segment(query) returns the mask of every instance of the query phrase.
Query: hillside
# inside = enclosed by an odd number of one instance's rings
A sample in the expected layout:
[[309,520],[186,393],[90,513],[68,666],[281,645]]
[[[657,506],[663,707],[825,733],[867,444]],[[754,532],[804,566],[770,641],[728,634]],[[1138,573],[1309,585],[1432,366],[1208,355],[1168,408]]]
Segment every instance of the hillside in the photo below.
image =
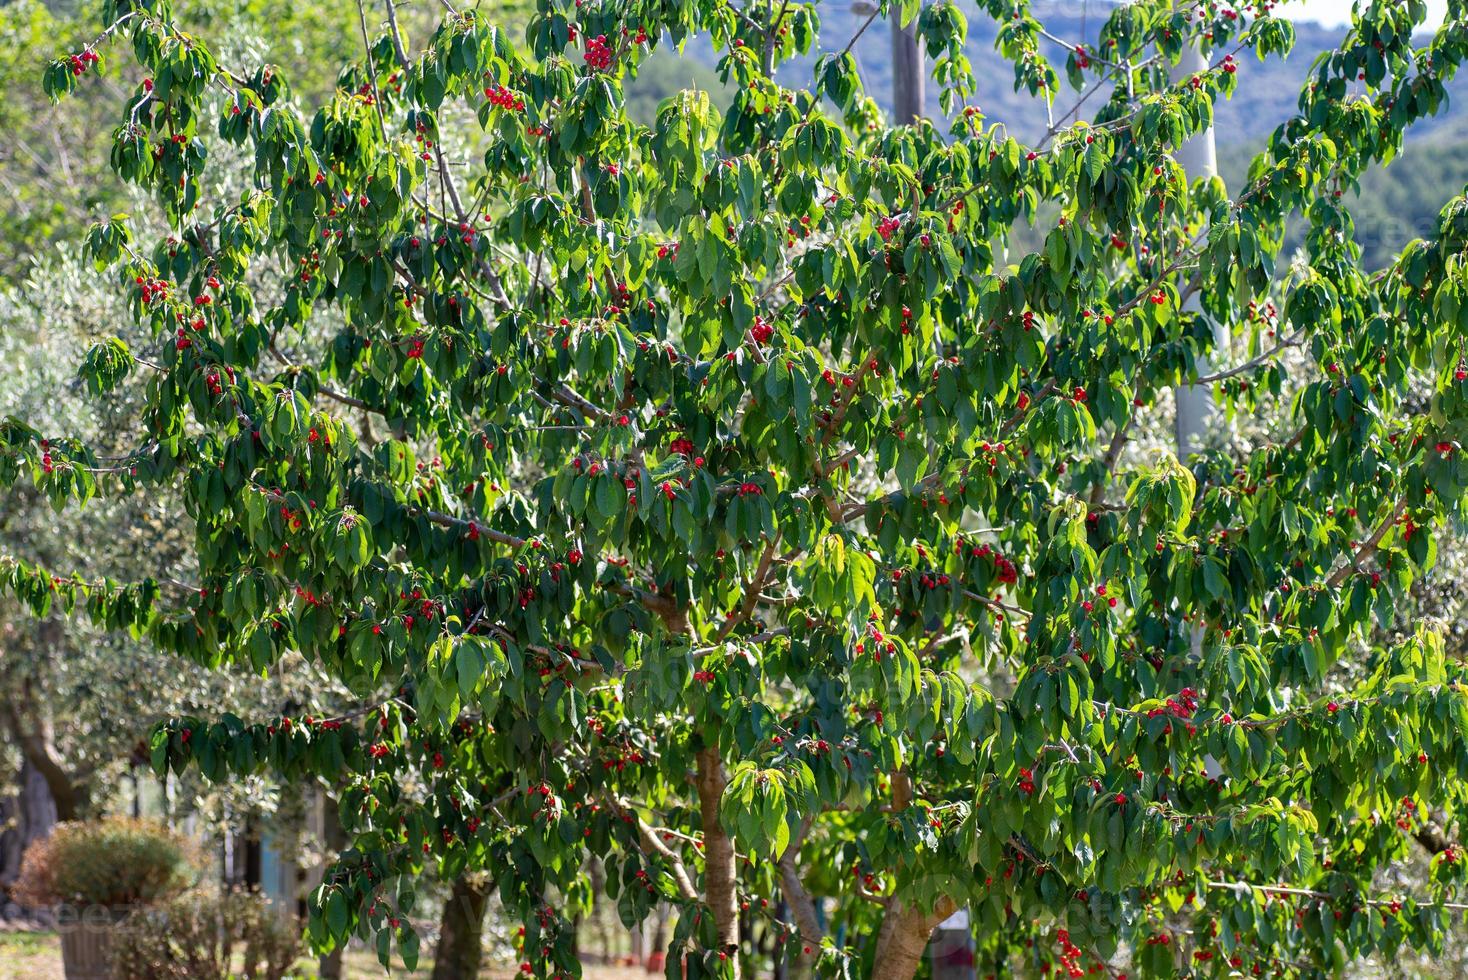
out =
[[[1218,133],[1222,144],[1259,142],[1294,111],[1299,90],[1317,54],[1336,46],[1345,31],[1309,22],[1296,22],[1296,49],[1287,59],[1273,57],[1262,63],[1252,58],[1242,59],[1237,95],[1217,108]],[[1012,66],[994,49],[996,25],[987,15],[964,5],[969,17],[968,54],[980,83],[976,102],[990,120],[1003,122],[1012,134],[1031,140],[1046,129],[1044,103],[1014,90]],[[854,48],[867,89],[881,102],[888,100],[891,87],[890,29],[885,21],[875,22],[864,32]],[[1105,18],[1106,2],[1055,4],[1040,18],[1053,35],[1078,43],[1092,42]],[[866,20],[844,2],[820,4],[823,49],[840,50]],[[1063,83],[1057,116],[1073,105],[1078,95]],[[1418,136],[1452,125],[1446,116],[1422,124]],[[806,74],[814,58],[785,67],[793,79]],[[1468,76],[1461,76],[1450,90],[1458,99],[1468,95]],[[930,116],[940,115],[937,88],[929,85],[928,97]],[[1056,68],[1063,71],[1064,55],[1056,45],[1047,52]],[[1455,129],[1468,134],[1461,122]],[[702,53],[690,47],[694,58]]]
[[[1430,235],[1442,204],[1468,182],[1468,117],[1456,107],[1468,101],[1468,75],[1461,75],[1450,87],[1449,107],[1433,119],[1422,121],[1410,136],[1405,153],[1387,168],[1376,168],[1367,174],[1352,206],[1366,267],[1379,267],[1412,238]],[[1236,95],[1217,107],[1216,136],[1222,173],[1229,187],[1238,188],[1253,154],[1263,147],[1272,131],[1294,111],[1299,90],[1318,54],[1337,45],[1345,29],[1297,21],[1295,49],[1289,57],[1242,61]],[[997,27],[988,15],[970,10],[968,52],[981,88],[976,101],[991,121],[1002,122],[1018,139],[1035,140],[1047,127],[1044,103],[1014,89],[1012,68],[994,48]],[[885,21],[877,21],[862,34],[854,48],[867,89],[881,104],[889,102],[891,89],[890,29]],[[1070,40],[1095,39],[1107,4],[1082,2],[1051,11],[1042,19],[1052,34]],[[840,50],[866,19],[845,3],[821,4],[823,49]],[[813,57],[786,66],[783,70],[791,85],[810,72]],[[684,57],[713,63],[709,48],[695,44],[688,47]],[[1056,115],[1061,117],[1078,96],[1065,84]],[[928,88],[929,115],[940,116],[937,86]],[[1065,58],[1056,45],[1048,53],[1059,71]]]

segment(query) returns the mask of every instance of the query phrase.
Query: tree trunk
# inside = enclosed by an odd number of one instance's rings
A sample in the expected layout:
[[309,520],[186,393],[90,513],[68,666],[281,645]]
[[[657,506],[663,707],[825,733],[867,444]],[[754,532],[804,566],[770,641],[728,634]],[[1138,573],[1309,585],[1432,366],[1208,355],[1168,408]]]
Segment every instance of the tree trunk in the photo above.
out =
[[926,913],[903,902],[894,896],[889,901],[878,936],[871,974],[872,980],[910,980],[915,974],[921,962],[933,929],[956,910],[956,904],[945,896],[931,913]]
[[46,750],[36,751],[35,747],[41,744],[37,743],[23,744],[22,748],[27,762],[43,779],[53,802],[56,821],[72,821],[79,818],[81,807],[81,794],[66,772]]
[[740,976],[739,959],[740,930],[734,845],[720,823],[718,809],[727,779],[722,759],[716,745],[700,750],[697,756],[697,784],[702,822],[705,867],[704,886],[706,900],[715,918],[718,951],[727,954],[732,960],[733,975],[736,979]]
[[[667,936],[669,917],[669,911],[665,903],[659,903],[655,918],[655,925],[650,940],[650,946],[647,950],[646,957],[641,959],[642,965],[648,968],[649,972],[656,972],[666,966]],[[654,957],[659,965],[655,971],[652,967]]]
[[0,824],[4,829],[0,836],[0,884],[9,884],[17,877],[25,848],[36,839],[48,836],[57,821],[57,809],[45,779],[28,758],[24,758],[17,778],[15,796],[0,803]]
[[431,978],[435,980],[474,980],[479,974],[482,956],[482,936],[484,919],[490,892],[488,879],[467,871],[454,880],[451,893],[443,908],[440,925],[440,935]]
[[891,41],[893,80],[893,122],[898,125],[909,125],[924,117],[925,85],[925,69],[923,52],[916,37],[916,19],[904,27],[899,24],[900,14],[895,8],[891,15]]
[[587,917],[598,944],[600,961],[604,964],[611,964],[610,939],[606,921],[605,909],[598,897],[605,892],[606,880],[605,866],[601,858],[594,855],[587,860],[587,870],[591,886],[590,909]]
[[18,807],[19,829],[24,847],[37,839],[49,836],[56,823],[61,819],[60,812],[50,791],[50,786],[35,766],[28,759],[23,762],[20,772],[20,791],[17,799]]
[[[5,705],[4,719],[12,738],[26,763],[33,767],[44,780],[54,805],[58,822],[78,819],[84,794],[55,752],[49,720],[37,711],[26,711],[18,705]],[[39,704],[39,694],[28,677],[22,684],[22,701],[35,705]]]
[[24,848],[19,831],[19,803],[16,796],[8,796],[0,799],[0,891],[17,877],[21,857]]
[[[346,835],[341,823],[337,804],[330,795],[325,795],[322,801],[322,836],[326,851],[325,867],[330,867],[347,843]],[[343,976],[343,955],[345,943],[340,943],[329,952],[319,957],[318,966],[318,980],[340,980]]]

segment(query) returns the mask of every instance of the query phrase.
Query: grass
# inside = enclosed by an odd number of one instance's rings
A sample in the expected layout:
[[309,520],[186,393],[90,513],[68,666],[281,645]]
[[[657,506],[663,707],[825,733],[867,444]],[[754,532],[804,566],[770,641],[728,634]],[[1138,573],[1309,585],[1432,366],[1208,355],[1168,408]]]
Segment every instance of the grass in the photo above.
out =
[[52,980],[61,976],[59,940],[54,933],[32,932],[0,932],[0,980]]
[[[0,932],[0,980],[64,980],[59,936],[53,932]],[[385,975],[373,951],[359,948],[349,948],[344,956],[343,976],[349,980],[375,980]],[[649,976],[641,971],[588,967],[584,974],[587,980],[630,980]],[[297,963],[297,972],[293,975],[301,980],[314,980],[318,974],[315,959],[304,958]],[[426,958],[417,971],[408,973],[398,968],[393,970],[392,976],[422,980],[431,974],[432,960]],[[485,970],[480,976],[485,980],[509,980],[516,975],[512,968],[497,967]]]
[[[53,932],[0,932],[0,980],[64,980],[59,936]],[[384,972],[373,952],[365,949],[349,949],[344,956],[344,976],[353,980],[384,977]],[[303,980],[314,980],[317,975],[317,964],[315,958],[303,958],[297,962],[294,976]],[[392,976],[418,980],[429,976],[432,965],[430,961],[411,973],[395,968]],[[509,975],[501,972],[485,974],[496,977]]]

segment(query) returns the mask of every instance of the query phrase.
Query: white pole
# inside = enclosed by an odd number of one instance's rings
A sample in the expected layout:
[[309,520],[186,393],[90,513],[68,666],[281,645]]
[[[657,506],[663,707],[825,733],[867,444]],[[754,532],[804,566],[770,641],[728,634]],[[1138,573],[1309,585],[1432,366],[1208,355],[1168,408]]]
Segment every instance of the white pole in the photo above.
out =
[[[1183,385],[1176,391],[1176,438],[1179,457],[1183,459],[1202,448],[1209,434],[1216,426],[1219,412],[1210,386]],[[1190,182],[1214,177],[1218,174],[1214,130],[1211,126],[1186,141],[1179,149],[1177,158]],[[1183,51],[1179,67],[1184,78],[1207,69],[1207,62],[1198,47],[1190,46]],[[1215,349],[1225,350],[1229,341],[1227,324],[1215,324]],[[1197,370],[1199,375],[1212,373],[1211,359],[1205,356],[1198,359]],[[1196,295],[1187,300],[1183,309],[1199,312],[1201,305]]]
[[[1176,391],[1175,429],[1178,455],[1181,460],[1202,449],[1218,426],[1220,413],[1210,386],[1182,385]],[[1199,179],[1208,179],[1217,175],[1217,165],[1214,128],[1210,126],[1188,140],[1178,149],[1178,160],[1190,183]],[[1207,69],[1207,61],[1198,47],[1191,45],[1183,50],[1179,67],[1184,78]],[[1227,323],[1215,323],[1214,328],[1215,351],[1226,352],[1229,339]],[[1194,657],[1202,655],[1204,628],[1198,623],[1191,630],[1191,647]],[[1198,375],[1212,373],[1212,359],[1204,354],[1195,361]],[[1195,293],[1184,304],[1184,310],[1201,312],[1201,302]],[[1211,775],[1217,764],[1210,756],[1204,763]]]

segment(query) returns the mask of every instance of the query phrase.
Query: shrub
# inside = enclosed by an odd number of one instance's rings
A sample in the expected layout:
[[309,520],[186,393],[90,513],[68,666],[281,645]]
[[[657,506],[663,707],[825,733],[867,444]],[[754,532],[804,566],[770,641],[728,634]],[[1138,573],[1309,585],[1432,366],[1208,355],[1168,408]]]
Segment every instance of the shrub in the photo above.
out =
[[[113,942],[115,980],[223,980],[236,976],[272,980],[282,978],[301,952],[300,930],[271,910],[267,901],[256,893],[233,891],[193,890],[157,907],[136,910],[122,922]],[[241,969],[234,970],[236,952],[242,955]]]
[[23,905],[42,906],[64,903],[121,908],[159,903],[180,894],[198,880],[199,856],[187,840],[156,822],[110,817],[100,821],[59,823],[49,837],[36,841],[26,850],[13,894]]

